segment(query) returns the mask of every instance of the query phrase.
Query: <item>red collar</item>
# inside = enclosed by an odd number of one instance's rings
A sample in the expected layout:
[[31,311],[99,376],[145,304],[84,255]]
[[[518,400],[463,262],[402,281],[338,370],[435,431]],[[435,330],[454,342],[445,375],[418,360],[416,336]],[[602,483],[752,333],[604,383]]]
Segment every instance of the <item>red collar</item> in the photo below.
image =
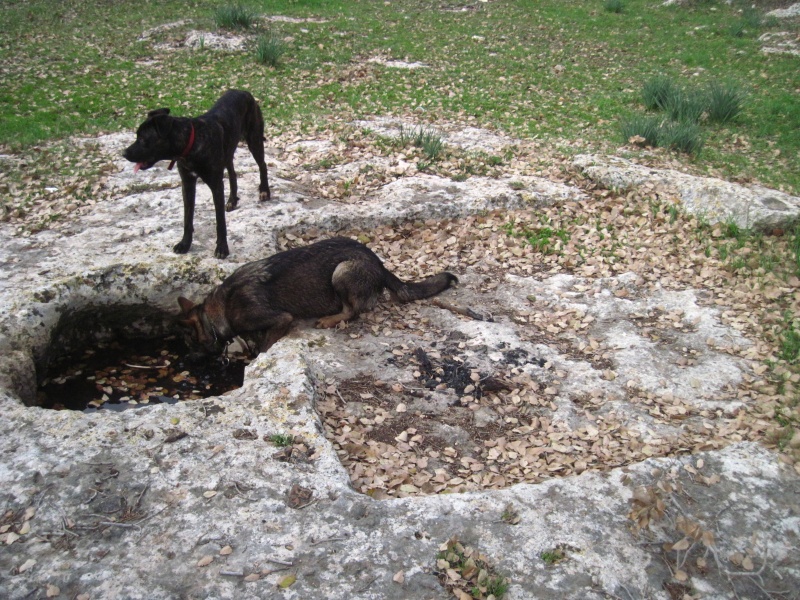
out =
[[[190,136],[187,144],[180,156],[181,159],[186,158],[189,154],[194,144],[195,138],[195,130],[193,124],[191,124],[191,129]],[[172,170],[175,164],[177,159],[171,161],[168,167],[168,170]]]

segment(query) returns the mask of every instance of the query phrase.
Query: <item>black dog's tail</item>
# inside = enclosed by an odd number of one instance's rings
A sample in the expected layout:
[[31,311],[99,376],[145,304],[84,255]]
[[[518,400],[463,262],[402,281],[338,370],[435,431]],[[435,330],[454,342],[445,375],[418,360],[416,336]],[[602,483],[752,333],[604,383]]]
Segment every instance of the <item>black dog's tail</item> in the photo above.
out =
[[418,282],[404,282],[384,268],[384,273],[385,285],[390,291],[393,297],[401,302],[410,302],[415,300],[427,298],[438,294],[447,289],[453,284],[458,283],[458,278],[454,275],[448,272],[443,272],[426,278]]

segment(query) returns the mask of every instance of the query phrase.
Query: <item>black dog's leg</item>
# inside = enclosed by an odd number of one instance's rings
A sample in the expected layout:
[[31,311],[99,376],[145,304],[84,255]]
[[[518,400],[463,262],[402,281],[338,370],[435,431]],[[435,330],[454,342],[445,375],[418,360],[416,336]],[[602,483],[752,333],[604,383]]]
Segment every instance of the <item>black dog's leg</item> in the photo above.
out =
[[223,174],[221,170],[217,176],[215,176],[211,182],[206,182],[209,186],[212,193],[215,211],[217,236],[215,253],[215,257],[223,259],[229,255],[229,251],[227,241],[227,235],[225,210]]
[[180,254],[187,253],[191,246],[193,235],[193,220],[195,204],[197,176],[187,169],[183,167],[179,163],[178,168],[181,179],[184,213],[184,224],[183,237],[181,241],[172,248],[174,252]]
[[237,175],[235,171],[233,158],[231,157],[226,166],[229,178],[229,197],[226,206],[226,211],[232,211],[238,206],[238,192]]
[[268,182],[268,177],[263,141],[263,124],[262,128],[256,131],[248,131],[246,141],[250,152],[258,165],[260,174],[259,197],[259,201],[265,201],[270,199],[271,195]]

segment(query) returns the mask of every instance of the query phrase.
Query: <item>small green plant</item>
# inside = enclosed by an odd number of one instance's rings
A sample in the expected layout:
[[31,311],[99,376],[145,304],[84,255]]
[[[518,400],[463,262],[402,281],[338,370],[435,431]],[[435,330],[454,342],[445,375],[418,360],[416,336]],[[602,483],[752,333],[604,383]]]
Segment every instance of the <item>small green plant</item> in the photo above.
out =
[[698,155],[702,149],[704,142],[700,127],[694,123],[690,122],[675,122],[667,125],[661,129],[659,137],[659,145],[665,147],[688,154],[694,155]]
[[725,238],[733,238],[738,240],[743,235],[743,231],[735,221],[729,219],[729,221],[724,222],[722,232]]
[[286,44],[278,35],[273,32],[269,33],[258,37],[256,45],[256,59],[258,63],[267,65],[273,67],[277,67],[281,57],[286,53]]
[[507,234],[516,237],[522,237],[539,252],[546,255],[554,253],[557,240],[561,241],[563,245],[569,241],[569,233],[563,228],[554,229],[548,226],[528,229],[524,224],[518,231],[513,222],[505,224],[505,230]]
[[742,90],[732,83],[725,83],[713,82],[709,87],[707,97],[707,113],[709,121],[719,123],[726,123],[736,118],[741,112],[745,96]]
[[270,442],[279,447],[286,447],[291,446],[294,442],[294,436],[290,434],[274,434],[269,436]]
[[637,114],[633,114],[620,121],[619,128],[622,137],[623,143],[635,143],[644,144],[655,147],[659,145],[659,138],[661,126],[660,119],[653,116]]
[[731,264],[731,268],[735,271],[745,268],[746,264],[744,257],[738,256],[733,260]]
[[793,256],[796,274],[800,275],[800,223],[795,225],[795,226],[791,234],[790,246],[790,250]]
[[516,181],[513,181],[509,182],[509,187],[513,190],[518,191],[522,190],[526,188],[526,184],[524,182],[518,181],[514,180]]
[[434,129],[422,126],[409,128],[401,125],[398,140],[401,147],[412,145],[422,149],[429,162],[435,161],[440,156],[444,149],[444,142],[442,136]]
[[672,79],[666,76],[656,76],[645,82],[642,91],[642,98],[645,105],[649,110],[664,110],[670,100],[679,90],[677,86]]
[[786,327],[783,332],[780,348],[779,358],[788,362],[796,362],[800,356],[800,332],[796,327],[796,321],[792,319],[790,314],[785,314],[785,321]]
[[[497,573],[484,556],[471,547],[462,545],[457,539],[453,538],[440,547],[437,556],[435,573],[442,584],[457,597],[462,597],[465,593],[475,600],[487,600],[491,599],[500,600],[508,590],[509,584],[508,579]],[[458,574],[457,578],[450,576],[449,571],[454,571]]]
[[540,555],[540,557],[548,566],[552,566],[565,559],[566,555],[563,549],[557,547],[552,550],[547,551],[543,551]]
[[678,218],[679,214],[679,210],[677,206],[673,204],[668,207],[668,213],[670,218],[670,222],[671,224],[676,222]]
[[217,8],[214,13],[214,19],[218,28],[225,29],[250,29],[254,24],[257,18],[257,14],[251,9],[240,4],[234,5],[224,5]]
[[502,521],[508,524],[514,525],[519,524],[520,520],[521,520],[518,512],[512,504],[508,504],[505,508],[501,516]]
[[622,13],[625,6],[623,0],[605,0],[604,7],[607,12],[616,13]]

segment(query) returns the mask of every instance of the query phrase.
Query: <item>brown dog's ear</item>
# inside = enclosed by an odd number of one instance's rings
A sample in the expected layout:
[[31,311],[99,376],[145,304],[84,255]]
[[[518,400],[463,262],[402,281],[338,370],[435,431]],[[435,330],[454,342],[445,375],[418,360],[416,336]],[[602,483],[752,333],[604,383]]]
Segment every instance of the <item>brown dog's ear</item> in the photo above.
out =
[[193,302],[182,296],[178,298],[178,302],[180,306],[183,313],[187,315],[194,306],[195,306]]
[[153,117],[161,115],[167,115],[171,112],[169,108],[160,108],[148,112],[148,117]]

